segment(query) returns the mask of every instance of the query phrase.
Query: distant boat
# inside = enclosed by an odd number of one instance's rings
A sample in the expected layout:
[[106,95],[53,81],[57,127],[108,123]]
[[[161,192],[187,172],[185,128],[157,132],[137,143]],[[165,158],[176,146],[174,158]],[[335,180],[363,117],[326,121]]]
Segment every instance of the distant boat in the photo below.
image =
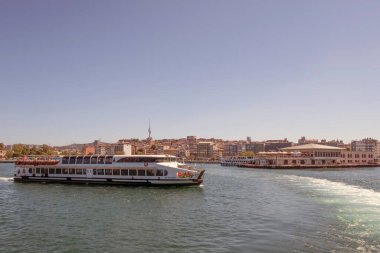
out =
[[221,159],[221,165],[224,166],[237,166],[243,164],[252,163],[256,160],[252,157],[242,156],[232,156],[230,157],[226,157]]
[[192,167],[178,162],[175,156],[161,155],[137,155],[127,156],[117,155],[111,156],[93,155],[91,156],[71,156],[57,157],[56,159],[40,160],[27,160],[25,159],[16,161],[16,171],[14,177],[14,182],[29,182],[95,184],[126,185],[200,185],[203,181],[205,170]]

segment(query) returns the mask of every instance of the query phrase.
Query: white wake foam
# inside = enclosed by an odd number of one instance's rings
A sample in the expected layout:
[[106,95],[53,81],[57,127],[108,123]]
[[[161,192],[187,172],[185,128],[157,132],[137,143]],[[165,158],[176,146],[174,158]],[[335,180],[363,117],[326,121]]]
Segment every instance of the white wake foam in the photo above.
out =
[[320,179],[316,178],[290,175],[286,175],[287,182],[301,190],[311,197],[325,205],[335,208],[336,212],[336,218],[345,225],[345,230],[340,232],[346,239],[356,243],[358,245],[357,252],[380,252],[380,193],[370,189],[365,189],[360,187],[339,182],[330,181],[326,179]]
[[352,204],[366,205],[376,207],[380,207],[380,193],[370,189],[365,189],[358,186],[350,185],[340,182],[336,182],[330,181],[326,179],[321,179],[309,177],[305,177],[292,175],[287,175],[283,177],[285,177],[291,182],[297,184],[298,186],[303,188],[321,192],[321,194],[329,196],[334,196],[338,198],[344,199]]

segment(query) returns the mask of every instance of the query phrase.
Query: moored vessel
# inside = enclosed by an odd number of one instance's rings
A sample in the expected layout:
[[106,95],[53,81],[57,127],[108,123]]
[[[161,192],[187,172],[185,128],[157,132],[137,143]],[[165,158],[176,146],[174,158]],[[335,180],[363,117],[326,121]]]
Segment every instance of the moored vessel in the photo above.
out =
[[24,159],[16,161],[16,171],[14,177],[14,182],[32,182],[55,183],[99,184],[122,185],[200,185],[203,181],[205,170],[192,167],[178,162],[175,156],[161,155],[133,155],[129,156],[119,155],[93,155],[91,156],[66,156],[46,159],[32,160]]
[[223,166],[238,166],[243,164],[252,163],[253,163],[255,159],[253,157],[241,156],[233,156],[229,157],[226,157],[222,158],[220,164]]

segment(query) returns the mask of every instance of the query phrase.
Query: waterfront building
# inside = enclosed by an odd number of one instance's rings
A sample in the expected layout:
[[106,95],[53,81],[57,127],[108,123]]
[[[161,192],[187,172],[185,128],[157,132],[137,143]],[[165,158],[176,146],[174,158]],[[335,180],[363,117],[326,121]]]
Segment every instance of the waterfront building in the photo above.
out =
[[199,142],[197,145],[197,159],[201,159],[210,158],[214,157],[218,152],[217,151],[216,145],[212,142]]
[[256,165],[272,166],[296,166],[319,165],[332,165],[337,164],[341,156],[341,154],[344,149],[340,148],[316,144],[306,144],[297,146],[282,148],[281,151],[273,152],[262,152],[257,155],[255,161]]
[[318,144],[319,140],[318,142],[318,139],[306,139],[305,135],[304,137],[303,135],[298,141],[298,145],[311,144],[311,143]]
[[324,139],[323,138],[319,144],[324,145],[338,147],[342,148],[346,148],[346,144],[341,140],[333,140],[327,141]]
[[[121,155],[132,155],[133,153],[132,145],[123,143],[125,144],[119,144],[111,145],[111,147],[113,147],[113,153],[111,151],[110,155],[115,155],[113,154]],[[110,149],[112,150],[112,148]]]
[[197,137],[195,136],[187,136],[187,138],[186,139],[188,144],[196,144],[197,142]]
[[376,153],[369,151],[348,151],[346,150],[341,152],[341,157],[339,160],[340,164],[348,164],[352,165],[359,164],[357,165],[370,164],[374,164],[376,160]]
[[187,136],[186,141],[187,146],[188,144],[189,156],[190,158],[194,159],[196,158],[198,153],[197,144],[198,141],[196,136]]
[[378,156],[379,154],[378,141],[374,139],[370,138],[366,138],[359,141],[352,141],[351,144],[351,150],[354,151],[362,151],[373,152]]
[[330,146],[336,147],[345,148],[345,145],[342,140],[335,140],[327,141],[326,139],[322,139],[320,142],[318,139],[306,139],[306,137],[302,136],[298,141],[298,145],[311,144],[318,144]]
[[106,155],[106,154],[111,152],[109,150],[110,144],[101,143],[97,143],[97,145],[95,145],[95,154],[100,155]]
[[[224,157],[229,156],[237,156],[239,152],[239,145],[235,144],[225,144],[223,148],[223,155]],[[240,147],[240,151],[241,153],[241,149]]]
[[308,144],[284,148],[277,152],[261,152],[255,156],[255,164],[258,166],[273,166],[284,167],[311,166],[309,167],[318,166],[341,166],[348,165],[352,166],[359,165],[370,165],[375,163],[375,155],[373,152],[365,151],[349,151],[343,148],[329,146],[325,145],[316,144]]
[[177,149],[173,148],[168,148],[170,149],[166,149],[164,152],[165,156],[166,155],[176,156],[177,154]]
[[180,158],[186,158],[190,157],[190,151],[183,147],[181,147],[177,149],[177,151],[176,156]]
[[170,146],[168,145],[157,145],[156,148],[157,154],[165,154],[165,151],[170,149]]
[[265,144],[262,142],[253,142],[245,144],[245,151],[250,151],[256,154],[256,153],[263,152],[265,151],[265,147],[264,149]]
[[292,146],[292,142],[289,142],[286,137],[284,140],[268,140],[264,142],[264,148],[265,152],[278,151],[283,148],[291,147]]
[[131,155],[133,154],[132,150],[132,146],[131,144],[121,143],[109,144],[111,143],[103,143],[99,141],[95,141],[95,154],[98,155]]
[[96,150],[95,152],[95,146],[91,145],[85,145],[83,148],[82,153],[85,155],[91,155],[95,154]]

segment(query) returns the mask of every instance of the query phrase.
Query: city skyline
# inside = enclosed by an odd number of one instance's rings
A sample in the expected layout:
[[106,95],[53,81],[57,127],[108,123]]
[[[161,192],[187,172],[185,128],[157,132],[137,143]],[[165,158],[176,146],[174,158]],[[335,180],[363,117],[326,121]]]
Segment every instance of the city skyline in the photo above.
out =
[[48,1],[8,1],[0,4],[0,31],[3,35],[0,45],[0,76],[2,119],[0,127],[0,141],[8,144],[21,143],[64,145],[101,139],[107,142],[125,138],[145,139],[148,135],[148,119],[152,122],[152,135],[153,139],[182,138],[191,135],[224,139],[245,139],[248,135],[254,140],[281,139],[297,140],[301,136],[330,140],[339,138],[346,142],[369,137],[380,139],[380,121],[376,109],[380,107],[380,51],[378,46],[380,42],[380,3],[373,1],[320,1],[316,2],[296,1],[275,2],[269,1],[193,1],[189,2],[167,1],[79,1],[52,2]]
[[212,140],[216,140],[226,142],[238,142],[255,143],[277,141],[281,142],[284,141],[295,144],[302,142],[302,140],[306,140],[308,144],[309,143],[314,143],[335,142],[341,142],[344,144],[349,144],[355,141],[359,141],[367,139],[374,140],[379,140],[370,136],[365,137],[361,138],[353,138],[349,140],[344,140],[340,138],[334,138],[330,139],[326,138],[318,138],[311,136],[303,136],[301,135],[297,138],[292,139],[287,137],[260,139],[254,139],[250,136],[240,139],[231,139],[221,138],[209,136],[201,136],[189,135],[181,137],[175,138],[166,137],[162,138],[154,138],[148,135],[148,138],[129,137],[121,138],[113,140],[105,140],[100,138],[86,141],[82,142],[76,142],[61,144],[56,145],[48,143],[32,143],[24,142],[10,143],[6,143],[0,139],[0,143],[7,145],[14,145],[18,144],[29,145],[39,145],[41,146],[46,144],[50,146],[57,147],[64,146],[88,144],[92,144],[95,142],[105,143],[112,144],[110,143],[127,142],[145,142],[150,143],[150,141],[153,146],[157,142],[159,143],[166,140],[185,140],[190,137],[195,137],[199,141],[205,140],[207,141]]

